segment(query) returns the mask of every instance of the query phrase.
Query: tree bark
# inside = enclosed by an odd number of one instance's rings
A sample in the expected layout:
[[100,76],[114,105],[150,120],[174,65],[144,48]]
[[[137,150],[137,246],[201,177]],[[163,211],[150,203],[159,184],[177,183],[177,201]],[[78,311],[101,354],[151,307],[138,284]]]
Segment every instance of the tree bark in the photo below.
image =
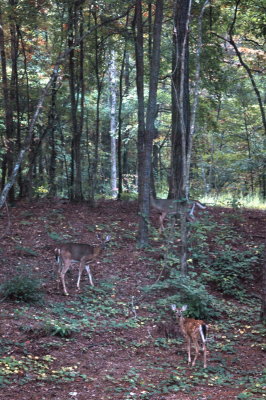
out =
[[[0,8],[0,51],[1,61],[2,83],[3,96],[4,108],[5,119],[6,145],[6,152],[3,159],[2,176],[2,181],[1,186],[3,190],[7,180],[11,177],[13,167],[14,147],[13,140],[14,136],[13,113],[13,105],[11,99],[11,91],[8,84],[7,65],[6,59],[5,42],[5,36],[3,27],[2,12]],[[9,193],[9,199],[12,203],[14,200],[14,189],[12,184]]]
[[146,246],[148,242],[148,226],[150,210],[150,184],[151,180],[152,150],[153,140],[155,133],[155,121],[157,113],[157,93],[160,62],[160,53],[161,35],[163,16],[163,1],[157,0],[155,14],[153,30],[150,70],[149,89],[149,94],[146,117],[146,127],[144,117],[144,93],[143,89],[144,85],[143,81],[144,77],[143,70],[143,41],[142,18],[142,2],[138,0],[136,4],[136,22],[137,26],[136,45],[137,75],[137,80],[139,107],[139,133],[138,137],[139,185],[139,220],[138,243],[140,247]]
[[116,157],[117,141],[116,133],[117,123],[116,113],[117,93],[117,75],[116,66],[115,53],[113,49],[111,52],[111,57],[109,70],[110,80],[110,130],[111,152],[111,188],[112,196],[115,200],[117,197],[117,161]]
[[[182,154],[186,153],[190,128],[190,113],[189,90],[189,52],[188,29],[188,17],[190,10],[190,0],[176,0],[175,4],[174,15],[173,49],[172,66],[172,121],[171,154],[171,164],[170,185],[169,198],[181,198],[185,195],[182,193],[183,179],[184,179],[182,165],[183,161]],[[184,135],[184,143],[182,143],[182,135]]]
[[202,20],[205,9],[209,1],[206,0],[201,11],[198,22],[198,39],[196,55],[196,69],[195,80],[194,101],[191,114],[190,107],[189,70],[189,30],[190,16],[192,1],[190,0],[183,1],[177,0],[174,16],[174,45],[173,68],[172,99],[173,113],[172,121],[173,125],[172,130],[172,150],[170,192],[171,197],[177,199],[180,203],[180,242],[181,246],[180,253],[180,261],[182,274],[186,275],[188,271],[187,266],[188,227],[187,226],[187,202],[189,198],[189,192],[190,188],[189,181],[193,137],[195,130],[195,119],[198,103],[198,99],[200,76],[200,57],[202,42]]
[[80,149],[81,143],[81,133],[79,129],[78,122],[77,114],[78,106],[78,101],[76,93],[77,82],[76,81],[76,71],[75,58],[76,56],[74,46],[75,39],[78,21],[77,10],[75,5],[71,5],[68,10],[69,14],[69,19],[68,23],[69,31],[68,35],[69,57],[69,83],[71,106],[72,138],[72,148],[71,155],[72,153],[71,171],[71,200],[79,201],[82,200],[81,173],[81,153]]
[[138,138],[137,142],[138,150],[138,188],[139,202],[142,198],[143,178],[142,173],[143,169],[144,155],[145,147],[144,149],[145,126],[145,115],[144,92],[144,52],[143,45],[144,47],[143,32],[142,9],[142,0],[137,0],[135,8],[135,43],[136,65],[136,82],[138,102]]
[[264,249],[264,253],[262,271],[262,296],[261,311],[260,318],[261,322],[266,323],[266,246]]
[[[127,36],[125,39],[125,45],[124,49],[121,63],[121,67],[119,81],[119,93],[118,116],[118,127],[117,150],[117,156],[118,178],[118,200],[121,199],[122,194],[123,190],[123,174],[122,151],[122,112],[123,98],[126,93],[128,93],[129,86],[128,67],[128,61],[127,40]],[[127,15],[126,22],[126,31],[128,27],[129,15]],[[123,78],[125,78],[125,90],[123,94]]]
[[[102,81],[100,69],[99,40],[98,31],[96,27],[94,37],[95,47],[95,58],[94,62],[95,66],[95,70],[97,89],[96,112],[95,128],[94,137],[94,151],[92,155],[91,167],[89,173],[89,201],[92,207],[95,203],[95,192],[97,181],[97,174],[99,165],[99,159],[100,137],[100,104],[102,92]],[[96,26],[97,26],[98,17],[96,12],[93,12],[94,21]]]

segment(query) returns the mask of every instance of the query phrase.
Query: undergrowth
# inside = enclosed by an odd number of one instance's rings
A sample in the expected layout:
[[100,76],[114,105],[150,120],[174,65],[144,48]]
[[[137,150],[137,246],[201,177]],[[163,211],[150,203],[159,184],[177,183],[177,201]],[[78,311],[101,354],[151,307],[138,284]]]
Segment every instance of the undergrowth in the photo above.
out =
[[5,281],[0,287],[0,294],[3,299],[8,299],[14,301],[29,303],[43,303],[43,298],[42,283],[40,279],[35,277],[29,272],[23,272],[20,267],[17,272],[12,278]]

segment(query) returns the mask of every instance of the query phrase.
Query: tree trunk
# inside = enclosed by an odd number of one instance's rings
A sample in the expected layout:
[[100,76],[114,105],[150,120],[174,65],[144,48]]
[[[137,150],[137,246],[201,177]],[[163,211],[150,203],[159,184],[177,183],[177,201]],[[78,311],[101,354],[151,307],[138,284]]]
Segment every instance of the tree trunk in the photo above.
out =
[[116,111],[117,95],[116,97],[117,87],[117,73],[116,66],[115,53],[113,49],[111,52],[111,58],[109,70],[110,82],[110,129],[111,151],[111,184],[112,198],[117,199],[117,169],[116,150],[117,146],[116,129],[117,126]]
[[260,318],[261,322],[266,323],[266,246],[264,249],[264,253],[262,271],[262,298],[261,311]]
[[76,7],[71,5],[68,10],[69,14],[69,19],[68,26],[69,30],[68,35],[68,45],[70,50],[69,55],[69,83],[71,106],[72,137],[72,148],[71,155],[72,153],[71,172],[71,200],[79,201],[82,200],[81,173],[81,153],[80,149],[81,141],[81,133],[78,126],[77,110],[78,108],[78,100],[76,96],[76,88],[77,84],[76,79],[76,69],[75,60],[76,56],[74,46],[75,36],[77,25],[78,20]]
[[[121,67],[119,81],[119,94],[118,117],[118,130],[117,149],[118,183],[118,199],[121,199],[122,194],[123,190],[123,174],[122,151],[122,112],[123,98],[124,94],[128,93],[129,87],[128,59],[127,42],[127,38],[126,40],[121,63]],[[123,79],[125,75],[125,93],[123,93]],[[129,15],[127,15],[126,24],[126,30],[128,26]]]
[[190,130],[190,113],[189,90],[189,46],[187,26],[188,22],[188,16],[190,8],[190,0],[178,0],[175,2],[174,17],[173,52],[172,63],[172,112],[171,163],[170,186],[169,198],[181,198],[185,195],[182,192],[183,181],[182,162],[182,152],[184,153],[182,149],[182,122],[184,126],[185,153],[187,148],[188,141],[188,137]]
[[138,190],[139,202],[142,198],[143,178],[142,174],[143,170],[144,152],[145,122],[145,116],[144,93],[144,60],[143,37],[142,7],[142,0],[137,0],[135,8],[135,43],[136,65],[136,82],[138,101],[138,137],[137,141],[138,153]]
[[[138,147],[139,173],[138,172],[139,182],[139,209],[140,213],[138,239],[140,247],[146,246],[148,242],[148,227],[150,208],[150,190],[153,140],[155,133],[155,121],[157,113],[157,93],[160,62],[160,55],[161,33],[163,17],[163,1],[157,0],[153,30],[153,41],[152,45],[150,69],[149,90],[149,94],[146,117],[146,127],[145,129],[144,113],[143,78],[144,80],[143,67],[143,41],[142,18],[142,2],[138,0],[136,4],[136,23],[137,27],[136,44],[137,76],[137,80],[139,107],[139,124]],[[137,73],[141,73],[140,77]]]
[[[18,52],[19,44],[19,27],[14,19],[10,17],[10,25],[11,47],[12,71],[11,75],[10,92],[10,102],[12,107],[13,117],[15,116],[15,120],[13,122],[13,132],[14,138],[16,135],[16,144],[14,144],[13,149],[12,162],[10,166],[9,176],[11,176],[13,166],[13,162],[15,155],[20,150],[21,144],[21,132],[20,109],[20,96],[19,92],[18,71],[18,58],[19,50]],[[10,0],[10,6],[14,7],[17,3],[13,0]],[[14,190],[12,190],[10,195],[14,201],[15,195]],[[20,176],[20,182],[21,180],[21,174]]]
[[[8,86],[7,64],[6,60],[5,41],[5,37],[3,28],[2,13],[0,8],[0,51],[1,61],[2,83],[3,95],[4,109],[5,121],[6,143],[6,152],[3,159],[2,177],[1,188],[3,189],[6,183],[7,179],[9,179],[12,173],[13,167],[14,148],[13,139],[14,135],[13,116],[13,105],[11,99],[11,92]],[[14,190],[13,185],[9,192],[9,199],[12,203],[14,200]]]
[[202,42],[202,20],[205,9],[208,4],[208,0],[205,1],[200,14],[198,22],[198,40],[196,56],[196,69],[195,80],[194,101],[191,115],[190,109],[189,72],[189,28],[192,0],[177,0],[174,16],[174,36],[173,40],[174,44],[173,63],[172,102],[172,150],[171,169],[170,196],[180,201],[180,229],[181,251],[180,257],[181,269],[182,274],[187,275],[187,248],[188,244],[187,213],[187,202],[189,198],[189,179],[192,148],[192,141],[195,130],[195,118],[197,109],[199,88],[200,72],[200,57]]
[[[96,113],[95,127],[94,138],[94,151],[91,157],[91,164],[89,172],[89,202],[93,207],[95,203],[95,193],[97,181],[97,176],[99,160],[100,135],[100,103],[102,91],[102,82],[100,70],[99,40],[98,31],[96,27],[94,36],[95,48],[95,58],[94,62],[95,66],[95,71],[97,87]],[[97,27],[97,15],[95,11],[93,14],[95,25]]]
[[56,98],[57,92],[56,88],[57,76],[55,76],[54,82],[53,82],[51,90],[51,108],[48,119],[49,140],[50,148],[49,172],[49,196],[52,197],[56,196],[56,159],[57,155],[55,141],[55,135],[54,135],[56,128]]

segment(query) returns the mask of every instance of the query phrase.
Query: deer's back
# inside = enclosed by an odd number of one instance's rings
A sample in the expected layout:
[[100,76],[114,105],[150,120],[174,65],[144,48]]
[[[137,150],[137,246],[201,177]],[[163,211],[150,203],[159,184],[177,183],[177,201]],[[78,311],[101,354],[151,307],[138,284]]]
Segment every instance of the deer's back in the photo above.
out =
[[61,247],[61,256],[70,258],[74,261],[80,261],[83,257],[89,258],[93,256],[95,247],[88,244],[72,243],[67,243]]
[[186,318],[183,323],[185,332],[190,333],[189,337],[190,336],[192,336],[199,332],[199,330],[200,326],[205,325],[205,322],[201,320],[196,320],[192,318]]
[[151,198],[151,206],[156,209],[162,212],[177,212],[178,206],[177,208],[177,203],[175,200],[169,199],[155,199]]

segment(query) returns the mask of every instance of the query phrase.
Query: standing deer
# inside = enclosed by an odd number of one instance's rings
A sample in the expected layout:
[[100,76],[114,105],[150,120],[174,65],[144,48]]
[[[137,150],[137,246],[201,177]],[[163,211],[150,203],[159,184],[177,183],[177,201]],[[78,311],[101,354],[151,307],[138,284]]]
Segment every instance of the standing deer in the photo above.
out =
[[104,249],[106,244],[110,240],[110,236],[108,235],[103,242],[98,245],[94,245],[74,243],[66,243],[59,246],[55,249],[55,254],[59,267],[58,269],[59,277],[61,280],[63,286],[64,294],[68,295],[65,282],[65,275],[68,270],[73,262],[79,263],[79,272],[78,276],[77,285],[78,291],[80,288],[80,282],[82,273],[85,268],[89,277],[90,283],[93,287],[94,286],[91,273],[89,264],[99,257]]
[[[181,203],[176,200],[172,199],[155,199],[151,194],[150,197],[151,207],[158,211],[160,215],[159,216],[159,232],[161,233],[164,228],[164,221],[166,217],[168,214],[173,215],[180,213],[180,204]],[[198,201],[194,200],[189,201],[192,205],[190,209],[189,208],[187,214],[188,220],[190,220],[191,221],[195,219],[194,213],[195,207],[202,208],[200,209],[204,209],[207,207]]]
[[204,368],[208,367],[207,366],[207,362],[206,357],[207,350],[206,346],[207,326],[202,320],[198,320],[191,318],[187,318],[183,316],[183,312],[187,309],[187,305],[182,306],[180,309],[177,309],[175,304],[171,305],[172,310],[176,313],[180,328],[183,335],[187,343],[188,360],[188,364],[192,363],[191,362],[191,341],[195,348],[196,353],[191,366],[194,366],[198,357],[199,352],[199,348],[198,339],[201,338],[202,343],[203,347],[204,361]]

